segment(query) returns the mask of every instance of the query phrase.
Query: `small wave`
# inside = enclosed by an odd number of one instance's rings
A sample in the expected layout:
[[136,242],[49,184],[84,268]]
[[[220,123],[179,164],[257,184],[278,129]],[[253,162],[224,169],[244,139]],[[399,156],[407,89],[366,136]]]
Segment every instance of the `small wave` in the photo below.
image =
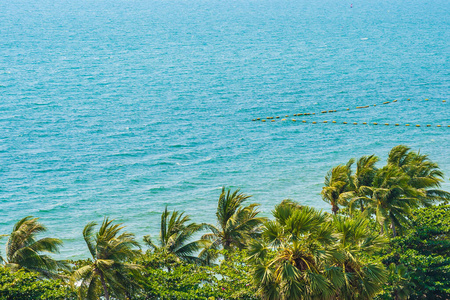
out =
[[69,171],[68,169],[62,168],[48,168],[46,169],[34,170],[31,172],[38,173],[45,173],[56,172],[60,172]]
[[155,164],[152,165],[159,166],[167,166],[165,165],[169,166],[172,166],[176,164],[176,163],[164,161],[160,162],[156,162]]
[[38,212],[41,213],[46,213],[51,212],[57,210],[64,210],[68,209],[69,205],[66,203],[58,203],[50,206],[48,205],[44,208],[39,209]]
[[124,137],[132,137],[136,136],[136,134],[128,130],[125,132],[114,133],[106,135],[106,138],[111,138],[115,139],[113,138]]
[[74,181],[74,183],[84,183],[90,181],[86,178],[76,178]]
[[169,148],[184,148],[189,146],[185,144],[174,144],[172,145],[168,145]]
[[54,188],[49,188],[48,187],[47,192],[54,193],[62,192],[67,191],[67,187],[52,187]]
[[34,102],[30,104],[33,104],[31,105],[38,106],[45,106],[53,104],[53,102]]
[[136,157],[146,154],[142,151],[139,152],[130,152],[116,153],[108,155],[108,157]]
[[161,185],[157,186],[151,186],[147,188],[147,191],[154,192],[162,191],[166,190],[166,187]]
[[0,117],[0,121],[7,121],[22,117],[23,116],[17,115],[12,115],[8,116],[2,116]]

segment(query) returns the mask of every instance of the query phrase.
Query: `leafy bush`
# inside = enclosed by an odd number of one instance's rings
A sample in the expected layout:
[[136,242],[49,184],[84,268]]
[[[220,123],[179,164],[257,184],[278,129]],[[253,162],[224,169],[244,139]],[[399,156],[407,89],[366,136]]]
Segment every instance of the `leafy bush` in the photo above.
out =
[[4,267],[0,267],[0,300],[34,300],[38,299],[53,300],[64,300],[77,299],[77,296],[75,292],[71,287],[61,280],[50,280],[40,279],[37,274],[22,269],[16,272],[12,272]]
[[409,293],[409,299],[450,299],[450,206],[446,206],[436,206],[415,210],[412,229],[403,237],[398,237],[390,241],[389,251],[382,256],[383,262],[387,265],[394,264],[398,266],[404,266],[406,269],[404,275],[392,271],[389,283],[385,288],[384,292],[380,299],[407,298],[403,294]]
[[180,261],[174,258],[170,259],[170,254],[156,253],[147,253],[138,263],[145,265],[144,279],[141,283],[143,289],[135,293],[135,299],[206,299],[210,300],[219,299],[256,299],[255,294],[256,290],[251,283],[251,279],[248,275],[248,267],[244,260],[244,253],[240,251],[228,252],[221,251],[220,254],[226,254],[227,259],[223,261],[218,265],[212,266],[201,266]]

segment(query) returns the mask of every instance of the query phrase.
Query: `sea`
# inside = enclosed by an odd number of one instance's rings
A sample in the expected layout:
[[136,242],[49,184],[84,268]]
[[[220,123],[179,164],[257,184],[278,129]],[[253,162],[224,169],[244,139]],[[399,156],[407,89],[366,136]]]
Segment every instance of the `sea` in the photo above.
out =
[[[87,258],[89,253],[82,237],[83,226],[92,221],[100,223],[107,217],[121,223],[141,241],[144,235],[158,236],[161,211],[165,209],[184,211],[195,222],[215,223],[217,201],[223,186],[252,196],[246,203],[259,203],[261,214],[270,218],[272,207],[286,198],[327,211],[331,208],[320,197],[326,173],[333,167],[364,155],[377,154],[380,158],[379,167],[383,167],[391,147],[402,144],[428,155],[446,173],[442,188],[450,192],[450,24],[448,0],[316,0],[0,0],[0,234],[10,234],[15,222],[26,216],[38,217],[48,229],[45,235],[62,239],[65,243],[59,256],[72,259]],[[5,236],[0,242],[4,255]]]

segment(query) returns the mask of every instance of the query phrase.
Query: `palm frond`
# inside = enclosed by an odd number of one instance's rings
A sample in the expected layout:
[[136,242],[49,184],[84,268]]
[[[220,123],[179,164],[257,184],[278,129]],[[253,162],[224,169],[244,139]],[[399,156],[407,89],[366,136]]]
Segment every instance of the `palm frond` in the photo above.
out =
[[59,248],[62,244],[62,240],[51,238],[44,238],[37,240],[37,235],[46,231],[46,227],[38,221],[38,218],[33,218],[31,215],[22,219],[14,225],[12,233],[9,236],[6,247],[6,265],[22,268],[35,271],[46,277],[54,277],[57,269],[66,265],[62,262],[59,262],[45,255],[40,254],[43,252],[54,253],[59,252]]
[[94,260],[97,254],[96,252],[94,238],[93,233],[94,227],[98,224],[94,222],[90,222],[84,227],[83,232],[83,237],[88,247],[90,253]]
[[92,263],[79,269],[74,271],[71,278],[72,282],[80,282],[80,294],[82,299],[98,299],[104,286],[99,283],[104,279],[106,288],[117,287],[116,293],[124,293],[128,287],[121,284],[123,278],[121,277],[137,268],[143,268],[128,263],[128,261],[133,259],[138,253],[134,248],[139,246],[133,234],[126,232],[121,232],[124,228],[121,223],[117,224],[113,224],[113,220],[105,218],[97,233],[94,233],[94,228],[97,224],[93,222],[87,224],[83,231],[83,236],[90,251],[93,257]]

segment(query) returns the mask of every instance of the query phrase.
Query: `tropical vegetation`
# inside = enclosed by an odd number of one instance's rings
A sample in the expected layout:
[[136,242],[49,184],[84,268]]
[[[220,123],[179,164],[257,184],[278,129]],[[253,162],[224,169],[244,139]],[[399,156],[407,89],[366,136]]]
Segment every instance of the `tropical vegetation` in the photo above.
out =
[[73,272],[71,279],[74,286],[79,285],[79,294],[81,299],[98,299],[101,294],[106,300],[110,300],[110,294],[117,298],[125,297],[130,298],[132,290],[138,285],[134,278],[138,278],[141,266],[130,262],[139,252],[132,247],[140,247],[135,239],[133,234],[126,232],[119,233],[124,227],[119,224],[113,224],[113,220],[105,218],[98,231],[94,234],[94,229],[97,224],[94,221],[86,225],[83,231],[83,237],[93,260]]
[[257,209],[258,205],[254,203],[247,206],[242,206],[244,202],[251,196],[240,193],[239,188],[233,192],[223,188],[219,197],[216,215],[217,219],[217,226],[210,224],[204,224],[211,232],[203,235],[201,239],[210,241],[209,245],[199,254],[206,262],[210,263],[217,258],[215,250],[223,248],[224,250],[241,249],[245,248],[247,244],[250,240],[259,236],[260,232],[260,226],[265,219],[258,216],[259,212]]
[[[174,211],[170,213],[166,207],[161,216],[160,234],[157,245],[153,242],[150,235],[144,236],[144,241],[150,248],[153,252],[160,253],[164,259],[174,259],[178,261],[182,260],[188,262],[200,264],[205,264],[204,260],[197,256],[199,250],[203,249],[210,244],[207,240],[202,239],[191,241],[194,235],[202,229],[202,225],[192,223],[186,224],[191,221],[190,216],[186,215],[182,212]],[[166,263],[167,267],[170,269],[169,263]]]
[[250,299],[284,300],[299,299],[450,299],[450,193],[442,189],[444,174],[428,156],[400,144],[391,150],[384,166],[376,166],[381,160],[374,155],[363,156],[333,167],[326,174],[321,196],[330,206],[330,213],[287,199],[275,205],[270,218],[261,217],[256,203],[246,203],[251,196],[236,190],[223,188],[218,198],[215,224],[193,223],[189,215],[179,211],[171,211],[166,207],[160,216],[159,237],[145,236],[142,244],[121,224],[107,218],[99,225],[94,222],[87,224],[81,234],[91,257],[78,261],[57,260],[53,257],[63,244],[58,238],[41,237],[47,229],[37,218],[29,216],[17,222],[10,233],[2,235],[6,242],[6,247],[0,268],[0,300],[13,299],[52,299],[56,300],[89,299]]
[[3,262],[5,267],[12,270],[24,269],[36,272],[41,276],[48,277],[58,277],[56,271],[61,268],[65,268],[65,263],[51,258],[47,253],[58,253],[62,242],[60,239],[46,237],[37,239],[37,235],[46,232],[47,228],[35,218],[27,216],[16,223],[6,243],[6,258],[0,257]]

